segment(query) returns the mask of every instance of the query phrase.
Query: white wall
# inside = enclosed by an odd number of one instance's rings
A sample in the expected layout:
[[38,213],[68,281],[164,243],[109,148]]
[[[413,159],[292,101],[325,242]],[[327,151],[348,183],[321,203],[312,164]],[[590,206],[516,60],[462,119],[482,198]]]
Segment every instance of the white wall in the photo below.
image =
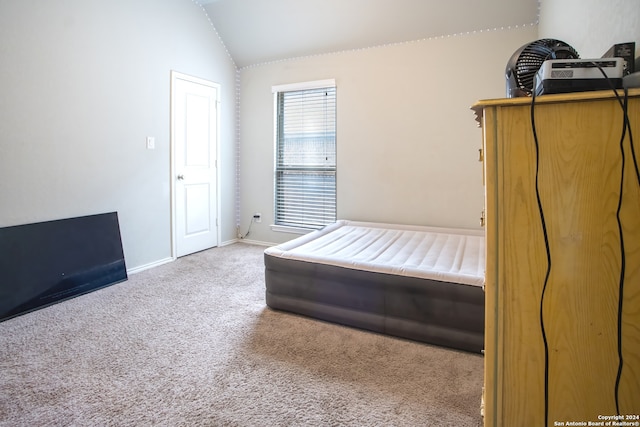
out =
[[527,27],[480,32],[376,48],[303,58],[249,67],[241,70],[240,135],[241,233],[247,232],[252,213],[263,213],[263,222],[252,224],[248,239],[263,242],[279,243],[290,239],[296,235],[272,232],[269,226],[273,223],[273,110],[272,85],[335,78],[337,86],[338,217],[343,219],[470,228],[478,228],[483,202],[482,168],[477,156],[481,143],[481,132],[469,107],[479,99],[505,97],[505,66],[512,53],[522,45],[537,38],[537,27]]
[[[222,88],[221,139],[222,241],[235,239],[235,68],[201,7],[189,0],[109,0],[0,0],[0,227],[112,211],[118,211],[126,262],[129,269],[151,264],[169,257],[171,248],[169,157],[170,69],[221,83]],[[146,150],[146,136],[155,136],[156,150]]]
[[576,49],[582,58],[600,58],[613,44],[627,42],[636,42],[636,57],[640,55],[640,0],[542,0],[540,6],[539,38],[553,38],[562,40]]
[[[165,259],[170,255],[169,86],[171,69],[222,84],[221,142],[222,242],[235,239],[236,154],[235,149],[235,68],[201,7],[190,0],[0,0],[0,226],[4,226],[118,210],[128,268],[136,268]],[[265,215],[262,224],[253,224],[250,240],[277,243],[295,236],[270,231],[273,220],[273,122],[272,85],[335,77],[338,87],[338,214],[340,218],[476,228],[482,204],[481,168],[476,158],[481,136],[468,107],[478,99],[504,97],[504,68],[510,55],[520,46],[541,37],[560,38],[577,48],[583,57],[600,55],[617,41],[640,41],[639,0],[541,0],[540,26],[498,30],[265,64],[240,70],[241,108],[240,216],[242,232],[246,232],[253,212]],[[145,136],[156,137],[156,150],[145,150]]]

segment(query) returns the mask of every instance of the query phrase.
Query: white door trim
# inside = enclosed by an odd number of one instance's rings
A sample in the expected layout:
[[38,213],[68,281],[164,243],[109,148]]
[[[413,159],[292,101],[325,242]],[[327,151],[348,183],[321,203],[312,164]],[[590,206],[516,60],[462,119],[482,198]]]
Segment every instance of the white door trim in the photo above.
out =
[[220,224],[221,213],[220,202],[220,169],[219,165],[220,151],[220,111],[221,97],[220,84],[172,70],[170,73],[170,176],[169,180],[170,182],[171,243],[171,257],[173,260],[177,259],[176,195],[175,182],[176,168],[175,159],[175,81],[178,79],[211,87],[216,89],[217,98],[216,119],[216,135],[215,139],[216,167],[216,221],[217,241],[219,246],[221,237]]

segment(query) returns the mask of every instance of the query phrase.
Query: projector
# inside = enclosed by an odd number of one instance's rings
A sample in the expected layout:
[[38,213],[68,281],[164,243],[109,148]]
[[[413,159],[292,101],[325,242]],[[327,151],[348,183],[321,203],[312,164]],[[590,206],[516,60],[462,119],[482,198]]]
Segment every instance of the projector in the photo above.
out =
[[621,88],[624,69],[624,59],[619,57],[611,58],[587,59],[553,59],[544,61],[537,73],[535,79],[535,95],[611,89],[610,87]]

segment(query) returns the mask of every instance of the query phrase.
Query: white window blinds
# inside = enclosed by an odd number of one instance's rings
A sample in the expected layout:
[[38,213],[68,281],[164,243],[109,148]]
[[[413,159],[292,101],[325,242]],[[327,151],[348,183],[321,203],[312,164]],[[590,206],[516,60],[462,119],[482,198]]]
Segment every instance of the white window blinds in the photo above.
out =
[[291,227],[316,229],[336,221],[336,86],[330,86],[276,92],[277,121],[276,126],[275,199],[275,219],[276,225]]

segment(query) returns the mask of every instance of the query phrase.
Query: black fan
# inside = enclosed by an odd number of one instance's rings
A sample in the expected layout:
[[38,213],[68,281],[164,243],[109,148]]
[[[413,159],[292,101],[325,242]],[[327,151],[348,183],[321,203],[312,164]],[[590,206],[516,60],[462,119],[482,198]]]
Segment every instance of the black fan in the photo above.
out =
[[545,60],[554,59],[578,59],[579,55],[575,49],[563,41],[552,39],[541,39],[527,44],[516,50],[508,62],[505,70],[507,83],[507,97],[511,98],[525,96],[530,96],[534,88],[534,77],[542,65]]

